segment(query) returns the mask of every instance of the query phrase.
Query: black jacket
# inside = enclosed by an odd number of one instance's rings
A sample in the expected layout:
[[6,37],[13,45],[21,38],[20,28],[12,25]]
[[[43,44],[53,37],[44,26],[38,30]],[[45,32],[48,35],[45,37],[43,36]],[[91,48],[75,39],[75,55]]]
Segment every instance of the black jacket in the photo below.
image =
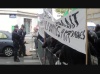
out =
[[39,39],[43,42],[44,42],[44,38],[38,33],[37,39]]
[[15,29],[12,33],[12,38],[14,47],[19,48],[20,35],[18,34],[16,30]]
[[57,43],[57,40],[51,37],[47,37],[49,38],[46,38],[46,42],[44,43],[42,47],[44,48],[48,47],[49,48],[54,48]]
[[99,39],[100,37],[100,31],[96,32],[96,33]]
[[64,44],[61,51],[60,60],[61,62],[65,62],[69,64],[70,65],[79,65],[77,64],[82,65],[82,64],[85,65],[85,63],[86,55],[71,48],[65,45]]
[[50,37],[49,37],[47,38],[46,39],[46,40],[42,46],[42,48],[50,47],[51,41],[52,41]]
[[62,48],[63,44],[60,42],[58,40],[53,50],[52,51],[53,55],[54,54]]
[[21,44],[24,43],[24,39],[26,34],[26,32],[25,32],[21,29],[19,29],[18,33],[20,36],[20,42]]

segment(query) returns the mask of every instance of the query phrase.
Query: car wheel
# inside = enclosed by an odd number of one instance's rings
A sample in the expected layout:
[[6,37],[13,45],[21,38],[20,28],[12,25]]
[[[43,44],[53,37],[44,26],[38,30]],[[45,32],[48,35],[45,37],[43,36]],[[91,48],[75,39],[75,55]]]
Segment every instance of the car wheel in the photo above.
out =
[[4,50],[4,55],[8,57],[12,56],[13,54],[13,48],[9,47],[6,47]]

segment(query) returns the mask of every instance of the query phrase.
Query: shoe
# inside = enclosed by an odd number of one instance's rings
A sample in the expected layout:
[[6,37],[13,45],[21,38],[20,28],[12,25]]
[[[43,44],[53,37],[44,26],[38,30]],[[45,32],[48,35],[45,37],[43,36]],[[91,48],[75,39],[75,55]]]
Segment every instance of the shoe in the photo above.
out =
[[18,59],[14,59],[14,62],[20,62],[20,60]]

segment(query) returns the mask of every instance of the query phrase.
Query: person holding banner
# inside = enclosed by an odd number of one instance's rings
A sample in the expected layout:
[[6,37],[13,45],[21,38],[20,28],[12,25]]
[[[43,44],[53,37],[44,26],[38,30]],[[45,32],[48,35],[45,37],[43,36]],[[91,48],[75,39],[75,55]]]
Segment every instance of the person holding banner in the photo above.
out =
[[76,65],[80,64],[80,65],[84,64],[85,66],[85,59],[86,55],[75,50],[69,47],[70,46],[63,45],[61,51],[60,58],[60,62],[64,62],[69,64],[67,65]]

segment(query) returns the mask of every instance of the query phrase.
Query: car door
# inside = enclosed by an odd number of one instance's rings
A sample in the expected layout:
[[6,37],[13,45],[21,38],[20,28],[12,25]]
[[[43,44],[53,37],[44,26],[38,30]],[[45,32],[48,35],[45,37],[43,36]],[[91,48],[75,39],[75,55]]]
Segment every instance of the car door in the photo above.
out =
[[7,40],[8,38],[6,34],[2,32],[0,32],[0,53],[5,46],[6,46]]

